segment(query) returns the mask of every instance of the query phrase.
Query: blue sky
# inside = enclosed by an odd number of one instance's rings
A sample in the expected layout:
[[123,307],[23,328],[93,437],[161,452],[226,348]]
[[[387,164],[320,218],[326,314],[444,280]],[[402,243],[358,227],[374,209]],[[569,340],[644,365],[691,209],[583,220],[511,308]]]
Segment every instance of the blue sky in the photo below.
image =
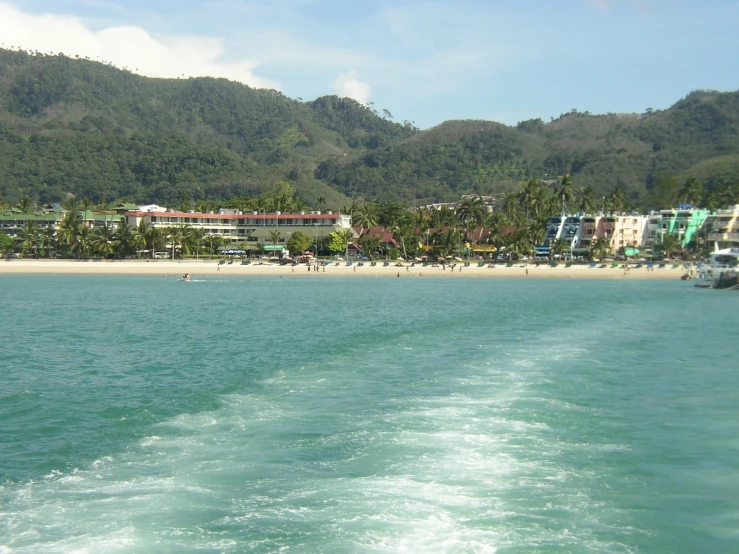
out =
[[409,120],[424,129],[451,119],[488,119],[510,124],[536,117],[548,120],[574,108],[592,112],[643,112],[648,108],[665,109],[694,89],[739,90],[739,31],[739,2],[732,0],[463,0],[450,1],[370,0],[0,0],[0,43],[7,46],[98,58],[149,76],[222,76],[256,86],[280,89],[287,96],[308,100],[326,94],[341,94],[389,111],[397,121]]

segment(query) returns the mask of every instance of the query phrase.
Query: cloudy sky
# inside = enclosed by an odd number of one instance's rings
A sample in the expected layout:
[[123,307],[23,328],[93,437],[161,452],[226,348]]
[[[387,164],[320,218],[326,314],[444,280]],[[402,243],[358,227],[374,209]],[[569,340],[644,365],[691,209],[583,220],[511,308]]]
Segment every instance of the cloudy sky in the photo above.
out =
[[664,109],[694,89],[739,90],[739,31],[739,3],[735,0],[123,0],[0,0],[0,42],[3,46],[86,56],[151,76],[221,76],[255,86],[278,89],[288,96],[307,100],[326,94],[350,96],[381,111],[386,108],[397,121],[409,120],[424,129],[450,119],[489,119],[511,124],[537,116],[548,120],[574,108],[594,112],[644,112],[647,108]]

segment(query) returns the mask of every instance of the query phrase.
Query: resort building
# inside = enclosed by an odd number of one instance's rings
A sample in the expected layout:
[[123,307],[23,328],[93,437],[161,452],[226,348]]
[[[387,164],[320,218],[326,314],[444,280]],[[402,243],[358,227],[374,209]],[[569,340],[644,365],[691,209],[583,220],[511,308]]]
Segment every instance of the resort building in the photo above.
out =
[[615,216],[615,225],[611,241],[611,250],[615,253],[619,253],[630,257],[638,255],[644,242],[647,231],[649,221],[648,217],[638,214],[622,214]]
[[[298,231],[317,240],[328,236],[335,231],[351,230],[351,216],[329,212],[302,212],[294,214],[251,212],[244,213],[234,209],[221,209],[216,213],[181,212],[176,210],[162,211],[149,211],[135,210],[124,213],[127,223],[131,226],[138,226],[141,221],[145,221],[155,228],[186,226],[204,231],[205,234],[218,234],[227,239],[231,248],[241,248],[262,244],[265,250],[283,250],[292,233]],[[279,231],[280,237],[276,246],[273,244],[271,232]]]
[[[34,222],[40,231],[50,228],[57,230],[65,214],[64,210],[40,210],[33,213],[21,213],[12,210],[4,214],[0,214],[0,231],[11,236],[16,236],[22,233],[24,227],[30,222]],[[95,212],[88,210],[78,212],[82,219],[83,224],[90,228],[102,226],[114,226],[126,218],[118,214],[112,211],[108,212]]]
[[658,213],[652,212],[649,217],[647,236],[645,244],[648,248],[662,242],[664,235],[672,235],[679,239],[680,246],[684,247],[691,242],[711,214],[710,210],[694,208],[682,204],[675,209],[662,210]]
[[706,239],[712,242],[716,243],[717,249],[722,248],[739,248],[739,203],[728,209],[718,210],[706,221]]

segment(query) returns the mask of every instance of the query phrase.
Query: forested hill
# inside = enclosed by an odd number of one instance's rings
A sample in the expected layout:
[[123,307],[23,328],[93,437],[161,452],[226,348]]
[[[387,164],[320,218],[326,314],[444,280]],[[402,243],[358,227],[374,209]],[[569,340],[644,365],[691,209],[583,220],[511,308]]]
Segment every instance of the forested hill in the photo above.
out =
[[656,181],[669,175],[679,181],[691,176],[699,179],[708,189],[739,183],[739,92],[725,93],[697,91],[666,110],[637,114],[595,115],[573,111],[547,123],[539,119],[521,122],[515,127],[484,121],[449,121],[381,150],[367,153],[355,161],[334,157],[319,166],[318,176],[340,188],[350,195],[366,193],[379,197],[396,195],[403,190],[404,199],[457,198],[464,192],[488,194],[517,187],[520,182],[532,178],[547,180],[566,173],[570,173],[576,186],[591,186],[597,195],[609,193],[619,184],[633,204],[648,207],[648,192]]
[[647,205],[647,191],[668,172],[680,180],[694,175],[708,187],[739,183],[739,93],[693,92],[667,110],[637,114],[592,115],[573,111],[549,122],[529,120],[512,127],[488,121],[449,121],[421,133],[409,122],[397,123],[352,100],[327,96],[308,102],[290,99],[276,91],[256,89],[222,79],[150,79],[90,60],[0,50],[0,195],[13,203],[26,194],[43,202],[59,200],[69,193],[95,200],[117,200],[175,202],[186,196],[194,200],[256,194],[277,181],[288,181],[309,206],[322,195],[330,206],[341,206],[351,197],[412,203],[451,200],[470,192],[488,194],[512,189],[528,178],[550,179],[571,172],[575,186],[591,186],[596,194],[606,194],[619,183],[634,204]]
[[68,193],[108,201],[119,198],[141,201],[177,201],[181,198],[224,198],[245,194],[256,195],[264,187],[281,180],[290,182],[307,203],[322,195],[330,205],[339,205],[348,199],[331,186],[315,179],[314,172],[319,162],[331,157],[350,158],[413,135],[417,130],[409,123],[399,124],[383,118],[353,100],[327,96],[307,103],[293,100],[276,91],[257,89],[223,79],[155,79],[142,77],[104,64],[57,55],[45,56],[0,50],[0,195],[13,200],[25,194],[45,201],[56,200]]

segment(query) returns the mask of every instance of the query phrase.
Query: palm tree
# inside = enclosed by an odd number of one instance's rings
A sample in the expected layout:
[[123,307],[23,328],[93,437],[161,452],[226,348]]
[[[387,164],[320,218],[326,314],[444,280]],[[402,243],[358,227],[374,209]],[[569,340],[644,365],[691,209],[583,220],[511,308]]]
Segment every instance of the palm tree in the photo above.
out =
[[373,204],[369,204],[365,203],[362,207],[355,211],[352,217],[352,221],[354,225],[359,227],[362,229],[370,229],[378,224],[378,220],[376,210],[376,206]]
[[703,185],[694,177],[690,177],[686,179],[679,192],[679,197],[686,202],[693,205],[697,205],[701,198],[703,193]]
[[619,182],[611,193],[607,198],[608,204],[611,211],[615,212],[619,212],[623,211],[626,202],[625,199],[625,195],[624,191],[622,187]]
[[36,221],[29,220],[25,222],[21,231],[21,235],[23,239],[21,245],[23,249],[24,253],[28,254],[29,251],[34,250],[34,257],[36,257],[39,238],[39,228]]
[[316,209],[319,211],[323,211],[323,207],[326,203],[326,199],[322,196],[318,196],[316,200]]
[[273,253],[276,253],[276,247],[281,238],[281,233],[277,230],[271,230],[273,231],[269,231],[269,233],[270,239],[273,245]]
[[518,229],[511,238],[508,247],[508,252],[511,256],[515,254],[518,257],[530,254],[535,250],[534,241],[529,230],[529,229]]
[[58,244],[68,251],[73,251],[74,244],[76,243],[80,230],[84,226],[82,222],[82,218],[77,210],[72,210],[66,212],[60,223],[57,234]]
[[592,213],[594,206],[594,192],[591,186],[587,185],[589,186],[584,187],[580,192],[579,207],[582,212],[587,214]]
[[[539,195],[539,189],[541,189],[540,182],[536,179],[531,179],[521,187],[522,189],[517,198],[520,203],[520,206],[524,207],[526,215],[526,219],[528,220],[530,211],[532,207],[536,202],[535,198]],[[514,198],[507,198],[507,203],[511,203]],[[508,212],[512,206],[507,206],[507,210]],[[508,217],[511,217],[510,212]]]
[[66,198],[61,202],[61,207],[67,212],[75,211],[75,212],[79,210],[79,204],[77,200],[74,196],[70,196]]
[[552,245],[551,250],[552,253],[560,256],[567,250],[571,247],[567,240],[562,238],[558,238],[560,239],[556,239]]
[[667,258],[671,258],[674,251],[680,247],[680,240],[677,236],[669,234],[664,234],[659,245],[660,249],[662,250]]
[[449,228],[441,237],[442,251],[446,256],[456,253],[461,243],[460,231],[455,227],[453,228]]
[[115,255],[120,258],[123,258],[133,253],[136,249],[137,242],[140,244],[141,239],[136,238],[138,235],[136,231],[129,226],[125,221],[121,220],[114,230],[114,243],[116,247],[116,251]]
[[558,186],[555,192],[555,195],[558,201],[564,203],[564,210],[566,213],[566,207],[567,203],[571,202],[573,198],[573,185],[571,175],[566,174],[561,176],[558,182]]
[[32,214],[36,207],[36,203],[33,199],[28,196],[23,196],[19,202],[16,207],[21,213],[26,214]]
[[354,235],[352,231],[348,229],[336,231],[336,235],[338,236],[345,246],[345,255],[348,260],[348,246],[353,241]]
[[204,244],[205,230],[201,228],[193,228],[190,232],[190,241],[194,247],[196,251],[196,259],[199,259],[199,251]]
[[56,243],[56,232],[53,226],[47,226],[41,234],[40,239],[40,243],[45,252],[46,257],[50,257],[55,249]]
[[205,235],[204,239],[204,243],[207,245],[211,252],[211,256],[217,253],[218,248],[223,245],[225,241],[223,237],[219,234],[210,233]]
[[473,238],[473,242],[478,242],[482,234],[485,217],[487,216],[487,207],[480,196],[473,196],[464,199],[457,207],[457,215],[465,225],[466,233],[467,237],[469,234],[469,227],[471,222],[480,227],[480,233],[477,239]]
[[80,259],[89,257],[90,248],[91,232],[90,228],[83,224],[79,226],[78,231],[71,246],[72,252]]
[[607,238],[603,237],[597,237],[592,243],[590,251],[591,253],[591,259],[600,259],[608,255],[610,251],[610,242]]
[[93,252],[105,258],[113,255],[117,251],[117,247],[119,243],[114,236],[114,231],[109,227],[104,225],[95,228],[90,237],[90,247]]

